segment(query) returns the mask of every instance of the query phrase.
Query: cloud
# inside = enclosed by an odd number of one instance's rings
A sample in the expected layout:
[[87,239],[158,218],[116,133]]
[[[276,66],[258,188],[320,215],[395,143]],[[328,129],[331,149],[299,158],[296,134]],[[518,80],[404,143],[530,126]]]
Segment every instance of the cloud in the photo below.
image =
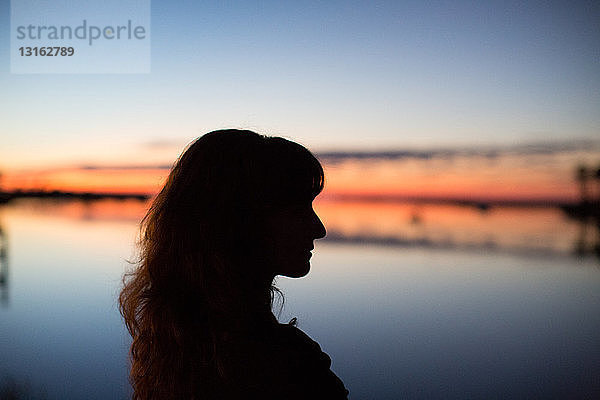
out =
[[319,159],[326,162],[333,163],[341,162],[347,160],[396,160],[409,159],[426,160],[435,158],[442,159],[447,159],[455,157],[480,157],[492,159],[508,155],[518,155],[522,156],[537,155],[552,155],[567,152],[583,150],[592,151],[600,151],[600,140],[586,139],[581,140],[558,142],[536,142],[526,143],[508,146],[494,146],[465,148],[444,148],[420,150],[409,149],[405,149],[378,151],[337,151],[317,152],[316,154]]
[[[355,151],[347,151],[339,150],[315,152],[316,156],[325,163],[334,164],[349,160],[410,160],[451,159],[457,157],[473,157],[491,159],[512,155],[522,156],[545,155],[551,155],[576,151],[600,151],[600,140],[584,139],[580,140],[547,143],[541,142],[535,142],[519,144],[508,146],[499,146],[427,149],[420,150],[410,149]],[[159,169],[169,169],[173,166],[168,163],[147,165],[111,165],[107,166],[89,165],[83,165],[78,168],[89,170],[114,169],[136,170]],[[185,141],[175,140],[158,140],[147,142],[143,145],[155,149],[180,148]]]

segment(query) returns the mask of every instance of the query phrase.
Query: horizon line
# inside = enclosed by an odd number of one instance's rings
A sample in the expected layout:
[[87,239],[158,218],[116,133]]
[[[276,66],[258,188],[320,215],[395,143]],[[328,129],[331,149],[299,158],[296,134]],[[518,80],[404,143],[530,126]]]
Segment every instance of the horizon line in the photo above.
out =
[[[319,199],[323,201],[346,202],[393,203],[415,203],[450,204],[475,207],[484,210],[490,207],[555,207],[582,204],[572,199],[550,198],[497,198],[437,196],[422,196],[391,194],[360,194],[338,193],[324,193]],[[26,190],[15,189],[8,191],[0,191],[0,205],[4,199],[10,200],[18,198],[52,198],[98,200],[107,198],[120,199],[137,199],[143,201],[153,198],[157,193],[141,192],[84,191],[47,190],[39,189]]]

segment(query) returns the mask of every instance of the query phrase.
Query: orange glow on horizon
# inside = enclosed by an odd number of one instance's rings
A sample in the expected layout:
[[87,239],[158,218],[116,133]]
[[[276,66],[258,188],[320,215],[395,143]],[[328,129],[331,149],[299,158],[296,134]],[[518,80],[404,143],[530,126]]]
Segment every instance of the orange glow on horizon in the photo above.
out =
[[93,170],[74,168],[53,170],[11,174],[7,174],[4,178],[3,186],[4,190],[34,190],[76,192],[128,194],[153,194],[158,192],[169,172],[163,169],[103,169]]
[[[324,165],[326,173],[326,186],[322,198],[349,198],[446,199],[472,201],[538,201],[575,202],[579,200],[579,189],[572,170],[579,160],[578,155],[568,154],[537,159],[530,157],[509,156],[499,159],[487,159],[483,157],[470,157],[450,159],[422,160],[352,160]],[[154,194],[159,191],[169,173],[168,169],[103,168],[95,169],[64,168],[60,169],[5,173],[0,184],[4,190],[34,190],[128,194]],[[588,158],[596,158],[596,154],[587,154]]]

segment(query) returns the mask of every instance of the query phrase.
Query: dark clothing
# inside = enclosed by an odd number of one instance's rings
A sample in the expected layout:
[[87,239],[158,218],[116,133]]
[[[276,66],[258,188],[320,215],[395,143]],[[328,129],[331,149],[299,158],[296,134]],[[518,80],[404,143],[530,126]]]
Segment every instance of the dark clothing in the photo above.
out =
[[240,340],[231,341],[228,353],[229,365],[233,367],[229,376],[232,378],[228,390],[233,398],[288,399],[347,399],[348,392],[341,381],[330,369],[331,361],[327,354],[321,351],[320,346],[299,329],[291,325],[274,322],[265,325]]

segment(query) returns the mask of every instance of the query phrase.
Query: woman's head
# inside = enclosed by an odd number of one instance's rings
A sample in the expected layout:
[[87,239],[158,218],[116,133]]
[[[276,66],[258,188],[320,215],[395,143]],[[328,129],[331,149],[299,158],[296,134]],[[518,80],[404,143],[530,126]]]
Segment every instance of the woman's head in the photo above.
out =
[[[320,163],[306,148],[282,138],[263,136],[250,131],[222,130],[208,133],[191,144],[180,157],[143,221],[140,245],[141,254],[137,269],[128,276],[120,298],[122,313],[134,340],[132,347],[132,380],[135,388],[154,385],[149,381],[165,374],[176,381],[182,379],[167,371],[175,368],[180,376],[209,375],[216,370],[207,366],[220,362],[218,344],[225,332],[238,329],[260,313],[270,309],[272,298],[272,280],[275,275],[298,277],[307,274],[313,240],[325,236],[325,229],[312,208],[312,200],[323,190],[324,176]],[[187,353],[201,362],[199,366],[176,359],[176,354]],[[147,374],[150,367],[158,375]],[[195,372],[184,370],[195,365]]]
[[[312,240],[325,236],[324,228],[312,211],[311,202],[322,191],[324,180],[323,170],[318,160],[305,148],[284,138],[263,136],[250,131],[231,130],[209,132],[191,144],[176,163],[148,218],[162,220],[164,231],[168,231],[177,242],[184,254],[204,253],[206,257],[216,257],[242,275],[249,273],[258,276],[264,273],[278,275],[280,266],[271,264],[276,260],[270,257],[274,245],[283,246],[283,239],[300,241],[295,245],[306,251],[312,249]],[[295,225],[286,229],[280,226],[287,223]]]

